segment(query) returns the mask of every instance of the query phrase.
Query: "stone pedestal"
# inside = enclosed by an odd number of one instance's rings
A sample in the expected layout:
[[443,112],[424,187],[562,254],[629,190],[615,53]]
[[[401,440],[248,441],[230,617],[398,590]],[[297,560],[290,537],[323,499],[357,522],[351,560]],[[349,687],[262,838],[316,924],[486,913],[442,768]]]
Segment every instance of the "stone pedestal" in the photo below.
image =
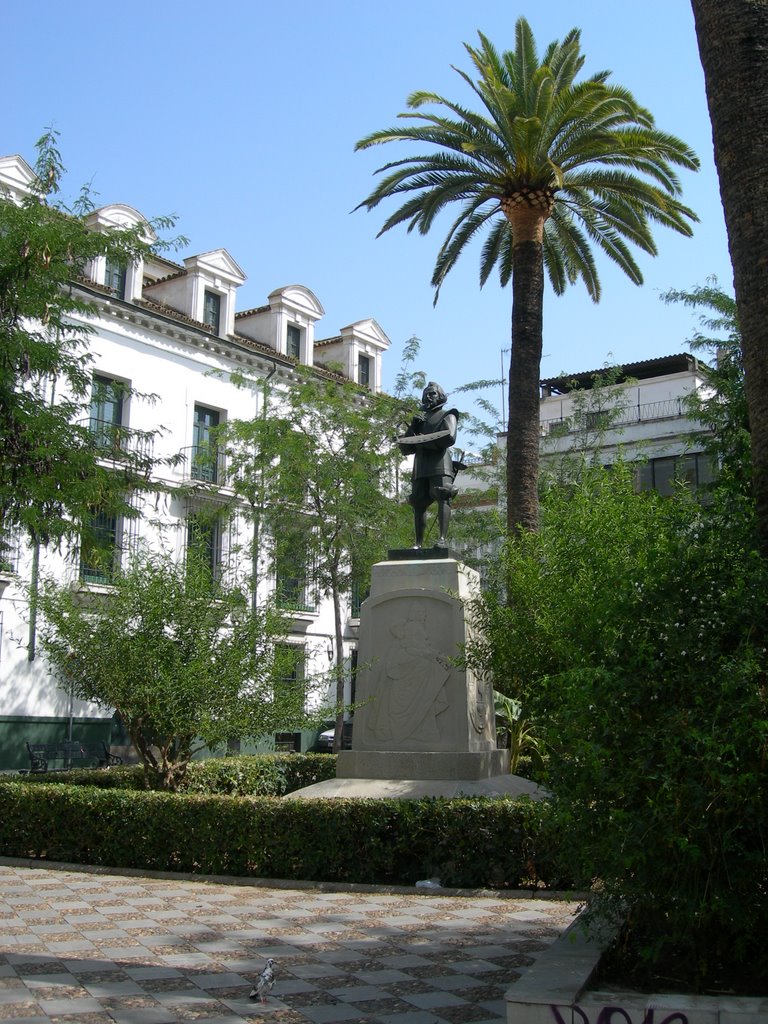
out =
[[352,749],[338,753],[337,777],[291,793],[288,799],[363,798],[419,799],[425,797],[496,797],[545,799],[548,793],[529,780],[508,774],[509,751],[497,750],[492,687],[455,663],[472,632],[466,602],[479,592],[478,574],[454,559],[446,549],[427,551],[390,552],[390,560],[373,566],[371,596],[362,604],[359,640],[358,675]]
[[338,754],[338,779],[482,780],[508,771],[508,752],[497,750],[492,688],[469,671],[454,664],[472,630],[465,602],[477,594],[480,580],[475,572],[451,557],[385,561],[373,567],[371,594],[361,609],[357,690],[352,749]]

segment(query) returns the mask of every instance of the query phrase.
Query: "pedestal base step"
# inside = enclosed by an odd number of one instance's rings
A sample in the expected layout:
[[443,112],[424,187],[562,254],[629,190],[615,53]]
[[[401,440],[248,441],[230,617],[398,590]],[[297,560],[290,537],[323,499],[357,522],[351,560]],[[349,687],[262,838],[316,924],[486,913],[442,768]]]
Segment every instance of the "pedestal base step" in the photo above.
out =
[[513,798],[526,796],[536,800],[546,799],[549,795],[546,790],[531,781],[518,776],[506,774],[478,780],[471,780],[339,778],[320,782],[287,795],[284,799],[334,799],[338,798],[399,799],[419,799],[429,797],[440,797],[451,798],[472,797]]

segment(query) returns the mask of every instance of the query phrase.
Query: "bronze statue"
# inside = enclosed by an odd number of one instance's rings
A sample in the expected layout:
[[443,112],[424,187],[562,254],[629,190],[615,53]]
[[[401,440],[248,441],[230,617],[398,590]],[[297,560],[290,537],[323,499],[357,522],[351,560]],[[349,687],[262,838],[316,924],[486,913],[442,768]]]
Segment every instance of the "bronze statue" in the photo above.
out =
[[450,515],[450,501],[459,492],[454,485],[455,475],[462,466],[451,458],[449,449],[455,444],[459,413],[455,408],[445,409],[447,395],[436,382],[428,382],[422,396],[422,411],[414,416],[405,434],[397,438],[402,453],[415,455],[412,476],[412,492],[408,500],[414,509],[416,549],[422,547],[426,528],[427,510],[435,501],[438,505],[438,519],[439,537],[435,547],[446,547]]

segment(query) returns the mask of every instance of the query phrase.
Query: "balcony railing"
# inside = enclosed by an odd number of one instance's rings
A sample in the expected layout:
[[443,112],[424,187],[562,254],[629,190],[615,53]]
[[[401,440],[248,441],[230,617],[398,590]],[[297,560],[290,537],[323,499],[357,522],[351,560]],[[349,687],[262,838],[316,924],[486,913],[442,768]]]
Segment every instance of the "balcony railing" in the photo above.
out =
[[311,578],[298,576],[284,576],[278,573],[276,577],[275,593],[277,606],[280,610],[311,613],[317,612],[317,602],[316,591]]
[[687,418],[684,399],[677,398],[656,402],[629,406],[616,411],[610,409],[602,410],[590,410],[578,417],[557,417],[541,420],[540,431],[542,436],[562,436],[586,429],[604,429],[621,428],[635,424],[665,420]]
[[226,479],[226,462],[224,454],[211,445],[194,445],[183,449],[181,466],[184,479],[202,482],[207,484],[222,485]]
[[135,431],[122,424],[118,424],[111,421],[90,418],[81,424],[86,426],[94,438],[95,444],[104,459],[118,460],[128,455],[148,458],[152,458],[154,439],[145,433]]
[[18,572],[19,566],[21,547],[21,535],[16,529],[3,529],[0,526],[0,574],[14,573]]

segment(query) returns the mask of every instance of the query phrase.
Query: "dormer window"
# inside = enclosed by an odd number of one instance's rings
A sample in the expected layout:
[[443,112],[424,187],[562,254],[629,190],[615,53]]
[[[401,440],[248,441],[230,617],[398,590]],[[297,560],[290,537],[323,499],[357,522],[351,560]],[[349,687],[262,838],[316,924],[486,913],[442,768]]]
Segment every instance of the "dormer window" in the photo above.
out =
[[219,332],[221,313],[221,295],[212,291],[206,290],[204,296],[203,322],[212,329],[213,333],[218,334]]
[[127,267],[107,257],[105,269],[105,284],[119,299],[124,299],[126,294]]
[[358,383],[366,387],[370,386],[371,373],[370,358],[367,356],[360,354],[358,360]]
[[300,360],[301,346],[301,329],[292,323],[287,326],[287,355],[297,360]]
[[[84,269],[84,273],[95,283],[102,284],[119,299],[131,302],[141,299],[144,274],[144,258],[139,255],[135,259],[110,256],[105,253],[94,258]],[[132,207],[121,204],[112,204],[91,212],[86,218],[86,224],[89,230],[108,235],[113,230],[135,229],[143,242],[150,246],[157,241],[157,235],[141,213]]]

